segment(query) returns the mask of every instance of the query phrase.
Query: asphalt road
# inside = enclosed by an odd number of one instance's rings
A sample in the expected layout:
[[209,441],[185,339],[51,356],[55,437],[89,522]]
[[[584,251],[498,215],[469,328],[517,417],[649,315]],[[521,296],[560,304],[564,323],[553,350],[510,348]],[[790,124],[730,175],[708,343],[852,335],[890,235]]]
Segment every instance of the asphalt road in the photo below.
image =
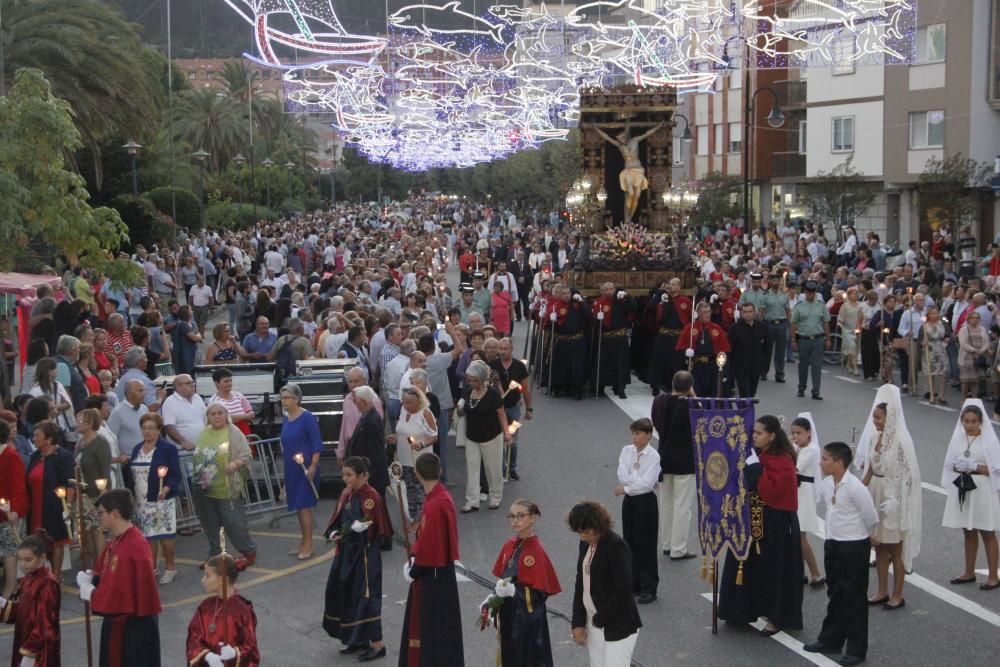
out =
[[[550,625],[557,665],[587,665],[585,650],[572,644],[568,622],[578,541],[565,525],[565,515],[573,502],[586,497],[604,502],[618,519],[621,502],[613,496],[618,450],[629,441],[627,427],[631,419],[649,414],[651,397],[647,386],[632,384],[626,401],[608,398],[583,400],[535,398],[535,418],[520,430],[520,479],[504,490],[504,509],[459,516],[462,566],[492,582],[491,567],[509,531],[503,516],[508,503],[521,496],[539,503],[543,513],[538,529],[566,591],[550,600]],[[986,593],[973,586],[950,587],[947,582],[962,570],[962,535],[940,527],[945,501],[937,487],[946,445],[958,416],[954,391],[949,409],[928,406],[908,397],[903,400],[908,426],[915,440],[925,488],[923,546],[905,590],[906,608],[891,614],[875,607],[870,613],[870,664],[896,665],[996,664],[1000,621],[1000,589]],[[826,603],[823,591],[806,589],[804,607],[805,630],[766,638],[749,628],[720,626],[718,636],[711,635],[710,586],[699,577],[700,558],[674,563],[661,557],[659,600],[640,608],[643,623],[634,657],[638,665],[688,665],[835,664],[825,657],[801,653],[800,646],[815,639]],[[350,664],[356,660],[337,655],[338,644],[322,631],[323,593],[331,554],[321,542],[314,558],[301,564],[284,553],[297,543],[295,518],[283,514],[275,527],[266,515],[252,522],[260,556],[257,565],[242,576],[239,586],[257,610],[259,641],[266,665]],[[875,385],[839,375],[838,369],[829,366],[823,376],[824,402],[795,398],[795,384],[762,383],[758,413],[783,414],[789,421],[801,411],[812,410],[821,441],[852,440],[852,428],[860,432],[875,396]],[[183,665],[187,622],[203,595],[196,566],[208,551],[203,535],[179,538],[180,575],[174,583],[159,587],[165,608],[160,620],[164,665]],[[465,665],[495,665],[496,637],[473,628],[472,619],[487,590],[475,578],[461,582]],[[385,554],[383,625],[390,656],[382,664],[396,663],[406,589],[401,574],[402,548]],[[63,600],[63,665],[85,665],[82,605],[68,584]],[[464,459],[461,450],[453,450],[450,462],[457,506],[464,495]],[[324,498],[317,511],[317,530],[328,519],[334,500]],[[11,627],[0,629],[0,656],[10,648]],[[812,538],[814,549],[821,550],[821,539]],[[980,552],[978,568],[985,568],[985,556]]]

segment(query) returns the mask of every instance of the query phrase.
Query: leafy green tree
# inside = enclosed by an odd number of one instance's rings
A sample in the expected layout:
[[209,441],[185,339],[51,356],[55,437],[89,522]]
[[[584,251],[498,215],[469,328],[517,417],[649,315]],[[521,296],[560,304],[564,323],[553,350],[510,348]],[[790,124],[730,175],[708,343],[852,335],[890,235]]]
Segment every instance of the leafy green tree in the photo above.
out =
[[234,156],[245,151],[249,143],[250,128],[247,108],[232,98],[213,89],[193,89],[182,95],[175,105],[175,117],[173,123],[174,136],[176,140],[209,153],[206,166],[210,170],[217,170],[227,165]]
[[924,172],[919,176],[917,187],[921,217],[934,229],[944,226],[950,228],[953,234],[957,233],[961,225],[970,222],[978,212],[981,204],[981,193],[976,189],[985,187],[992,169],[992,165],[980,163],[959,153],[944,159],[932,158],[926,163]]
[[199,229],[201,225],[202,206],[197,196],[192,191],[182,188],[171,188],[167,186],[161,186],[143,194],[160,213],[169,216],[175,207],[177,215],[173,223],[188,229]]
[[[55,97],[51,86],[39,69],[27,68],[19,71],[7,96],[0,98],[0,244],[8,248],[24,247],[33,239],[41,239],[65,257],[70,266],[80,265],[95,269],[120,284],[136,284],[141,281],[141,269],[128,260],[114,259],[113,254],[128,239],[126,228],[117,212],[108,208],[91,208],[83,178],[65,168],[65,154],[79,148],[81,144],[80,134],[74,126],[70,103]],[[10,255],[4,253],[0,258],[0,265],[10,268]]]
[[0,94],[6,94],[6,85],[21,68],[36,68],[44,73],[55,96],[68,101],[73,113],[72,117],[83,143],[90,149],[97,183],[101,182],[101,143],[107,139],[132,136],[139,137],[155,130],[163,98],[157,61],[142,44],[136,26],[127,22],[119,10],[99,0],[4,0],[0,31],[3,47],[2,75],[0,79]]
[[816,222],[831,224],[839,238],[842,227],[852,224],[871,207],[882,188],[880,184],[866,179],[864,174],[853,168],[852,157],[828,172],[819,171],[816,177],[809,185],[807,201]]
[[698,183],[697,192],[699,196],[697,204],[691,213],[690,218],[693,224],[700,226],[709,225],[717,225],[725,218],[738,218],[741,213],[739,198],[743,181],[739,177],[727,175],[721,172],[716,171],[706,174]]
[[174,234],[174,229],[167,221],[163,213],[157,210],[152,201],[145,197],[128,194],[116,197],[111,203],[112,207],[117,211],[128,229],[129,243],[133,248],[140,244],[146,247],[156,244],[172,241]]

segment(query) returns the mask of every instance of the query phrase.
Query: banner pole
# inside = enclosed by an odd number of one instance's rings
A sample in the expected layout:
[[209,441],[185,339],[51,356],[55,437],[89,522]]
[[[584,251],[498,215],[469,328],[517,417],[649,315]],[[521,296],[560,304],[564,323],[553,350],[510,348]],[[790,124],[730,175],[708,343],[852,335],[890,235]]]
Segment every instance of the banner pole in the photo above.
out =
[[717,560],[713,560],[711,565],[712,581],[712,635],[718,635],[718,583]]

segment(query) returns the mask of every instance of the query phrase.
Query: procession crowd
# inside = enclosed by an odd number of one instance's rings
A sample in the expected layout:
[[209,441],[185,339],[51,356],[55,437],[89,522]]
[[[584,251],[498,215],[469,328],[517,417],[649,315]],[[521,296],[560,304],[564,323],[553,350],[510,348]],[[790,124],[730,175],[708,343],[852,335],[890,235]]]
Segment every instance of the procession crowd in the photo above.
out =
[[[12,666],[58,666],[60,587],[67,546],[79,546],[79,595],[102,620],[100,665],[160,665],[159,592],[179,575],[175,557],[179,503],[192,506],[207,544],[202,579],[207,595],[187,630],[189,664],[254,666],[260,662],[252,603],[238,594],[237,577],[258,559],[243,503],[255,410],[233,384],[232,364],[272,363],[283,380],[295,375],[296,360],[352,358],[335,455],[345,487],[322,533],[335,549],[325,593],[324,630],[363,662],[387,656],[381,625],[382,553],[403,537],[409,593],[399,651],[399,665],[462,665],[462,629],[455,566],[459,553],[457,514],[505,508],[513,534],[496,559],[494,592],[482,603],[479,624],[499,627],[502,665],[552,665],[545,600],[562,588],[534,528],[542,510],[530,499],[504,500],[506,485],[518,481],[518,429],[533,418],[537,391],[579,399],[591,393],[622,397],[635,377],[655,395],[650,416],[633,422],[617,468],[623,534],[614,533],[608,509],[590,500],[572,506],[566,525],[581,538],[573,596],[572,633],[594,666],[628,665],[641,623],[638,605],[657,600],[659,551],[678,561],[700,555],[689,530],[696,492],[688,397],[754,397],[761,381],[785,382],[785,364],[798,363],[797,394],[821,400],[822,365],[828,357],[880,387],[857,448],[821,442],[808,412],[786,427],[771,415],[757,418],[745,476],[760,517],[746,562],[728,556],[721,573],[720,617],[739,624],[766,618],[765,635],[802,627],[802,586],[828,586],[829,608],[818,640],[805,650],[842,653],[841,665],[866,659],[868,607],[902,608],[904,580],[920,547],[920,474],[903,414],[901,392],[944,404],[950,387],[965,401],[941,473],[949,496],[944,525],[965,531],[966,568],[951,584],[974,583],[976,551],[982,540],[990,566],[983,590],[998,588],[1000,446],[981,398],[997,398],[998,338],[993,301],[1000,292],[1000,246],[988,257],[960,266],[956,255],[969,233],[935,232],[933,241],[892,256],[873,233],[863,240],[847,227],[836,247],[814,226],[782,224],[745,236],[735,223],[677,234],[696,260],[690,288],[681,274],[642,294],[608,282],[589,300],[570,277],[586,262],[588,242],[557,211],[519,210],[451,200],[419,199],[384,208],[351,204],[241,231],[182,236],[173,247],[134,248],[146,284],[127,290],[78,269],[67,273],[58,289],[40,288],[29,315],[27,355],[6,377],[0,423],[0,551],[4,572],[0,615],[15,626]],[[282,497],[299,521],[300,539],[290,558],[311,559],[323,438],[295,380],[281,386]],[[817,504],[827,509],[823,569],[804,535],[818,531]],[[193,375],[198,364],[213,364],[214,395],[198,396]],[[449,466],[461,462],[453,447],[464,451],[466,488],[452,496]],[[878,590],[868,598],[868,553],[876,548]],[[394,530],[387,498],[397,498],[401,514]],[[521,355],[512,341],[515,327],[525,331]],[[460,273],[457,289],[447,282],[449,266]]]

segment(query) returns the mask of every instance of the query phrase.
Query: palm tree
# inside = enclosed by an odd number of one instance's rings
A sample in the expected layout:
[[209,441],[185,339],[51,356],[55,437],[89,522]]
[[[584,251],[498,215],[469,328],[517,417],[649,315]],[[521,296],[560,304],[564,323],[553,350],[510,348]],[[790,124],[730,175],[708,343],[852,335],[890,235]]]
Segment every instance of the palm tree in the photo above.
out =
[[260,93],[260,71],[251,68],[242,60],[226,60],[221,76],[225,81],[230,96],[242,102],[247,102],[252,91],[255,98]]
[[248,145],[250,128],[247,108],[224,93],[210,89],[187,90],[175,107],[173,130],[175,139],[206,151],[210,154],[207,166],[212,170],[224,168],[237,153],[245,152]]
[[6,81],[12,81],[16,72],[29,66],[41,70],[52,85],[53,93],[71,104],[76,126],[86,147],[92,152],[97,180],[101,180],[100,147],[101,141],[124,137],[142,137],[156,128],[163,92],[155,59],[147,57],[136,27],[126,21],[119,10],[99,0],[4,0],[0,37],[2,41],[3,63],[0,79],[0,94],[6,94]]
[[315,151],[318,138],[316,132],[306,126],[298,115],[286,113],[281,101],[273,97],[263,97],[254,103],[255,144],[259,146],[259,150],[262,155],[273,155],[290,151],[291,155],[295,161],[299,161],[303,153]]

